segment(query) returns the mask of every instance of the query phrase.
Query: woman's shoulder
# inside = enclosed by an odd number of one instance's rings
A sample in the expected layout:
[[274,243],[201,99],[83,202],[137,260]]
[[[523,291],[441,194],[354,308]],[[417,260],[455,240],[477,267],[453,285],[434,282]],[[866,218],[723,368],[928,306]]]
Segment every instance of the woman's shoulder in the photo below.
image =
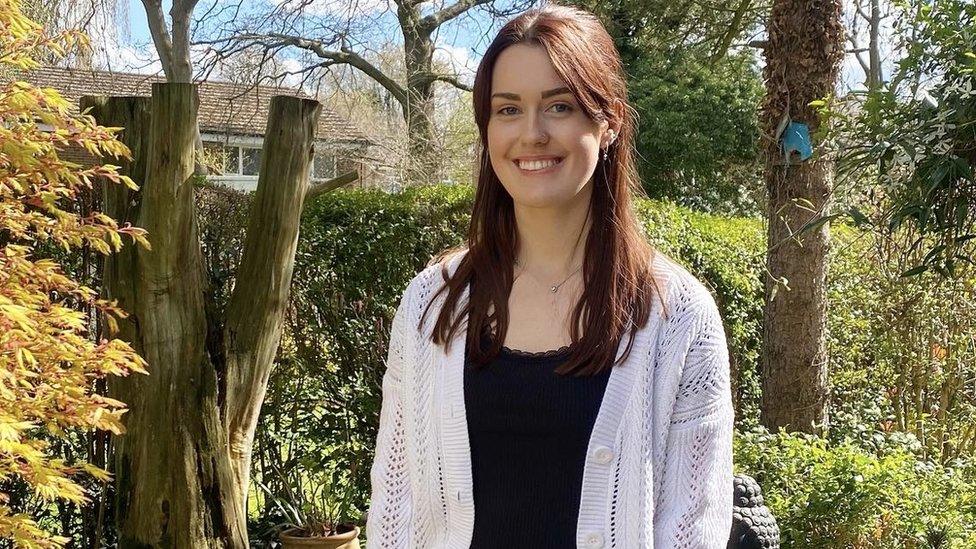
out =
[[707,308],[716,307],[714,296],[706,284],[694,275],[682,264],[659,250],[655,250],[652,262],[652,272],[663,295],[667,318],[680,318],[703,307]]
[[418,294],[422,297],[435,291],[447,278],[453,275],[460,261],[467,252],[467,247],[452,247],[439,252],[430,259],[425,267],[415,274],[408,284],[405,294]]

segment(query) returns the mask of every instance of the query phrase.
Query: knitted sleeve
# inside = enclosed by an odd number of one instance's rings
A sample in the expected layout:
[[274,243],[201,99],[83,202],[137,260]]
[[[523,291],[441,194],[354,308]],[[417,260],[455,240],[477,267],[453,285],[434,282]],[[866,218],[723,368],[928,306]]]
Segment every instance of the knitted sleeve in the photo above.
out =
[[414,360],[416,344],[415,333],[414,294],[412,283],[405,292],[398,306],[392,323],[386,367],[382,380],[382,398],[379,427],[376,441],[374,461],[370,469],[371,491],[370,505],[367,513],[366,536],[367,549],[410,548],[410,523],[412,508],[410,483],[405,444],[405,420],[403,407],[402,376],[404,369]]
[[725,333],[718,309],[711,294],[697,299],[689,311],[690,316],[687,353],[685,357],[667,438],[667,446],[662,484],[654,519],[654,547],[679,549],[725,549],[731,531],[733,482],[732,457],[733,411],[731,399],[729,357]]

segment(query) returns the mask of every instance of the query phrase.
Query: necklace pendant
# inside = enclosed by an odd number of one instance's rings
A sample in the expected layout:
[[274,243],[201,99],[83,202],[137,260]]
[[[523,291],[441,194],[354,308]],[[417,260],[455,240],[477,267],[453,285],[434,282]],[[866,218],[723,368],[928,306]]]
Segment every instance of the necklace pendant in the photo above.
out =
[[557,291],[557,286],[552,286],[551,288],[551,292],[554,293],[558,292]]

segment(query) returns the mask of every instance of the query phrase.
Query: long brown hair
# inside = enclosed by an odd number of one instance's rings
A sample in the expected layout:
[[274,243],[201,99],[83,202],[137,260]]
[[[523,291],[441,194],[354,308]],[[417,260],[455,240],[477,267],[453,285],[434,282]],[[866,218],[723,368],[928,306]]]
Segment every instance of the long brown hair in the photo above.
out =
[[[544,47],[558,75],[566,83],[592,120],[619,122],[618,138],[610,144],[605,161],[601,152],[594,174],[590,207],[591,227],[585,242],[582,295],[573,309],[571,356],[556,371],[561,374],[593,375],[613,366],[619,344],[626,331],[632,331],[621,362],[630,354],[636,330],[649,320],[652,298],[662,294],[650,268],[655,252],[643,236],[632,209],[632,192],[646,196],[637,178],[632,149],[637,114],[627,103],[626,82],[617,48],[601,23],[592,13],[570,7],[551,4],[517,15],[501,29],[481,60],[474,82],[473,99],[475,118],[480,134],[480,166],[465,255],[451,277],[445,263],[441,270],[445,282],[426,306],[420,325],[439,293],[449,291],[433,330],[432,341],[437,344],[449,344],[464,318],[468,318],[466,339],[469,356],[478,366],[489,362],[501,349],[508,327],[508,299],[514,281],[513,262],[518,245],[513,200],[501,184],[490,163],[487,136],[493,68],[501,51],[514,44],[536,44]],[[460,315],[452,320],[452,314],[467,283],[471,283],[469,299]],[[433,265],[465,249],[461,247],[447,249],[431,261]],[[487,351],[482,348],[480,337],[485,333],[493,342]]]

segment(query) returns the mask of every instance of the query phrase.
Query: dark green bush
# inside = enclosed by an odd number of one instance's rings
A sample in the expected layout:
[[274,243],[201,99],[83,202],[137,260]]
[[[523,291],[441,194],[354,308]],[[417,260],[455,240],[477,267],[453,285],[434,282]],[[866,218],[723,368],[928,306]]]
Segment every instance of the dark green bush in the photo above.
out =
[[736,435],[734,447],[737,472],[745,472],[755,477],[763,488],[766,503],[776,516],[783,535],[783,546],[795,549],[878,549],[927,548],[936,549],[976,547],[976,487],[957,471],[917,460],[913,454],[902,450],[894,450],[879,456],[848,442],[830,444],[824,439],[809,435],[780,433],[775,436],[760,428]]

